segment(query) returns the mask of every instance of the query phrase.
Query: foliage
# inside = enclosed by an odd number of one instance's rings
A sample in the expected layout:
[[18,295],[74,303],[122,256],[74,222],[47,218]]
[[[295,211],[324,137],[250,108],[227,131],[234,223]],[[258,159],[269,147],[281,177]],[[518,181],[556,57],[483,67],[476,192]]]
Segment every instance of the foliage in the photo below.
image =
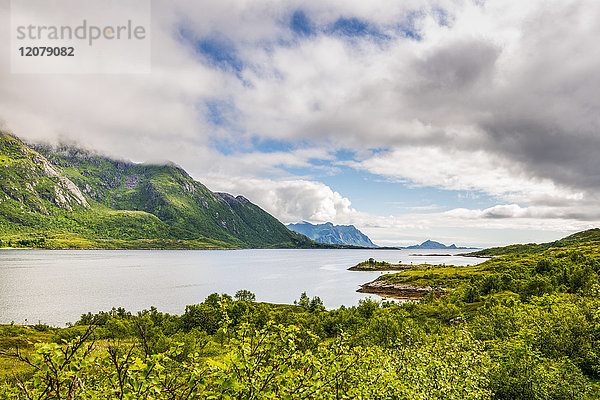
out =
[[313,313],[321,311],[325,311],[325,308],[321,299],[316,295],[311,301],[306,293],[307,292],[303,292],[300,297],[299,301],[294,301],[294,304],[297,305],[310,312]]
[[234,298],[239,301],[245,301],[252,302],[256,300],[256,298],[255,294],[245,289],[241,289],[243,290],[238,290],[235,295]]
[[29,357],[14,354],[35,369],[32,378],[26,381],[17,380],[15,385],[4,386],[1,393],[8,399],[26,398],[135,399],[189,398],[252,399],[276,398],[291,399],[329,399],[352,398],[377,399],[400,398],[459,399],[486,399],[490,397],[486,375],[489,359],[466,332],[459,332],[453,337],[418,347],[404,346],[386,350],[376,347],[352,346],[344,334],[331,342],[320,341],[318,337],[302,327],[277,325],[269,321],[264,328],[257,330],[244,323],[233,331],[225,322],[221,328],[228,338],[221,357],[205,359],[197,351],[182,358],[183,345],[175,342],[167,351],[152,354],[135,345],[119,347],[110,345],[104,350],[94,349],[95,342],[90,340],[95,326],[90,326],[83,335],[61,346],[52,343],[36,345],[36,352]]
[[[23,398],[26,389],[37,396],[48,393],[92,399],[109,398],[255,398],[482,399],[592,399],[598,388],[595,381],[600,375],[600,301],[594,296],[555,293],[526,298],[507,292],[485,295],[475,308],[457,293],[410,303],[380,302],[366,298],[356,306],[329,311],[317,306],[321,300],[303,293],[295,306],[260,303],[247,300],[253,297],[251,292],[239,291],[236,299],[226,295],[212,294],[202,303],[188,306],[181,316],[164,314],[154,308],[135,314],[119,308],[96,314],[84,314],[73,328],[52,329],[53,339],[29,345],[29,355],[17,351],[31,367],[30,373],[8,381],[0,391],[4,398]],[[33,329],[6,327],[6,333],[47,334]],[[467,325],[451,325],[449,320],[460,315],[467,319]],[[10,348],[21,348],[23,341],[3,346],[6,360]]]
[[134,314],[120,307],[95,314],[87,313],[71,328],[57,329],[39,323],[33,326],[0,325],[0,399],[36,398],[127,399],[284,398],[336,399],[351,398],[374,399],[595,399],[600,391],[600,253],[594,241],[528,254],[513,254],[494,258],[476,266],[427,266],[380,277],[395,282],[454,288],[439,297],[429,295],[417,301],[399,303],[366,299],[353,306],[327,310],[319,297],[302,293],[294,305],[258,303],[253,293],[240,289],[233,297],[214,292],[201,303],[188,305],[181,316],[162,313],[154,307]]
[[495,256],[513,254],[530,254],[543,252],[552,249],[558,249],[576,246],[583,244],[598,244],[600,241],[600,228],[595,228],[580,232],[579,232],[559,240],[552,242],[537,244],[533,243],[527,244],[517,244],[504,247],[489,248],[472,253],[473,255],[482,256]]
[[378,261],[373,258],[369,258],[368,260],[358,263],[357,266],[388,266],[391,264],[390,263],[383,261]]

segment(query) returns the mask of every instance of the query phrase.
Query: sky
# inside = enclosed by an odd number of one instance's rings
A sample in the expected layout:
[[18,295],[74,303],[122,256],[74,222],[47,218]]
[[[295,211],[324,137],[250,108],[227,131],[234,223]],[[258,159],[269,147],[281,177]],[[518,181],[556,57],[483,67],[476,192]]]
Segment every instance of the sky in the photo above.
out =
[[515,243],[548,241],[600,225],[600,101],[599,2],[594,0],[447,0],[311,0],[261,1],[255,0],[151,1],[151,72],[127,74],[11,74],[8,53],[10,2],[0,0],[0,50],[4,55],[0,61],[0,126],[27,140],[73,142],[112,156],[140,162],[174,161],[212,190],[243,195],[285,223],[304,221],[355,225],[380,246],[407,245],[431,239],[450,244],[485,247]]

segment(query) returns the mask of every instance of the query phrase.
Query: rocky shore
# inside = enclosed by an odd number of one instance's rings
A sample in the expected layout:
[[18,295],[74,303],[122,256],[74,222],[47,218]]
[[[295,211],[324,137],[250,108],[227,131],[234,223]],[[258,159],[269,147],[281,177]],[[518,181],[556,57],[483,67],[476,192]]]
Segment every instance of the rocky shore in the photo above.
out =
[[460,254],[456,254],[456,256],[471,257],[476,258],[491,259],[494,257],[490,255],[482,255],[470,253],[462,253]]
[[401,299],[418,299],[432,292],[437,296],[443,294],[448,288],[435,287],[435,288],[428,286],[419,286],[407,284],[401,284],[388,282],[384,280],[376,280],[362,285],[356,292],[366,293],[370,293],[392,298]]

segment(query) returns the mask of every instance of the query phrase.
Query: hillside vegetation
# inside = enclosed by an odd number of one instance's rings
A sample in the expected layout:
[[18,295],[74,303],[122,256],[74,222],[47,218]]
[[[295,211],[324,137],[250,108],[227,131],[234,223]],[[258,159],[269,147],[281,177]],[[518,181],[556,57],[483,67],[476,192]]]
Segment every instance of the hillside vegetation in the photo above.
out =
[[111,159],[69,146],[54,147],[37,145],[33,148],[12,135],[0,132],[0,247],[89,248],[163,248],[310,247],[320,246],[304,236],[289,230],[275,218],[241,196],[235,197],[225,193],[214,193],[192,178],[182,169],[174,164],[158,165],[139,164]]
[[303,293],[294,305],[256,303],[254,294],[242,289],[232,296],[212,294],[204,302],[188,306],[181,316],[164,314],[154,308],[134,314],[122,309],[83,315],[74,327],[59,329],[40,324],[30,327],[6,326],[0,328],[0,381],[0,398],[163,399],[494,399],[500,400],[597,399],[600,392],[600,246],[586,240],[593,232],[576,235],[583,241],[539,252],[501,256],[472,267],[433,266],[384,275],[380,279],[395,280],[417,285],[451,288],[441,294],[431,293],[417,301],[398,303],[367,299],[354,306],[326,311],[321,300]]
[[471,253],[472,255],[485,256],[493,256],[511,254],[516,254],[539,253],[552,248],[562,248],[570,246],[596,242],[600,242],[600,227],[576,233],[559,240],[552,242],[538,244],[534,243],[526,244],[517,244],[501,247],[490,248]]

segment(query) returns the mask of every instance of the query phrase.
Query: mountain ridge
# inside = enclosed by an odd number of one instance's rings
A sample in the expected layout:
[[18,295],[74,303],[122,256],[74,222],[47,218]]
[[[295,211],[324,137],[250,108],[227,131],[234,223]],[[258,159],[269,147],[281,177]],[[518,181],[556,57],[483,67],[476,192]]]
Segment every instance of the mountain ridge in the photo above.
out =
[[374,248],[379,247],[373,243],[369,237],[364,234],[353,225],[335,225],[331,222],[327,222],[322,224],[312,224],[306,221],[294,224],[287,224],[286,227],[304,235],[320,243]]
[[[5,244],[38,247],[132,247],[219,248],[278,247],[322,247],[302,235],[289,230],[275,218],[244,197],[212,192],[176,164],[146,164],[114,159],[69,145],[57,145],[27,144],[14,135],[0,132],[0,171],[3,179],[0,185],[0,247]],[[62,234],[68,239],[55,239]]]
[[477,249],[474,247],[459,247],[454,244],[448,246],[436,241],[430,240],[429,239],[420,244],[405,247],[401,247],[399,248],[406,249]]

